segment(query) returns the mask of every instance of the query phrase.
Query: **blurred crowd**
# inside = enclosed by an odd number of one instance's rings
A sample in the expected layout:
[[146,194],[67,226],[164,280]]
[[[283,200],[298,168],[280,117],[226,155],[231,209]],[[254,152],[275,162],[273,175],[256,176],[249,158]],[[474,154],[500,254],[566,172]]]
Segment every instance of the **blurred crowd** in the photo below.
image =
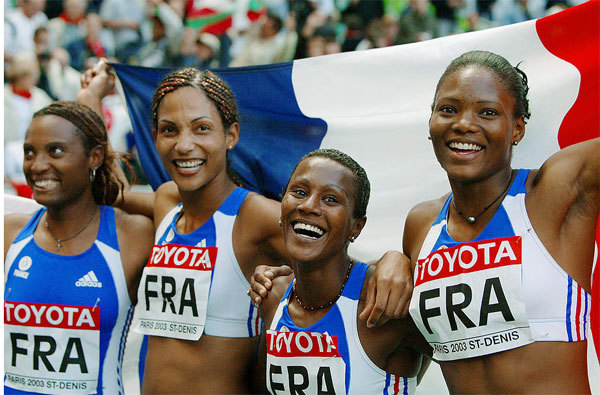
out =
[[[315,56],[416,42],[453,34],[509,24],[541,17],[580,3],[586,0],[4,0],[4,51],[5,81],[4,104],[5,183],[23,196],[28,193],[20,166],[22,162],[22,142],[33,113],[54,100],[75,100],[80,84],[80,74],[104,57],[116,62],[152,67],[172,67],[191,66],[201,68],[235,67],[274,63]],[[111,95],[102,104],[113,148],[135,154],[130,122],[123,104],[117,95]]]

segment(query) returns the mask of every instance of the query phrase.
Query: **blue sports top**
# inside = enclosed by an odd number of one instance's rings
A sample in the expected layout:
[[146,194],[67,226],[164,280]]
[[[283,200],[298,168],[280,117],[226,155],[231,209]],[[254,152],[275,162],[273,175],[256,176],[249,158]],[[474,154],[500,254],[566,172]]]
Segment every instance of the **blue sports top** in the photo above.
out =
[[358,261],[353,268],[341,296],[323,318],[307,328],[297,327],[289,315],[288,306],[292,288],[291,282],[278,307],[267,335],[267,366],[266,379],[267,387],[271,393],[294,393],[294,387],[310,393],[325,392],[332,393],[363,394],[413,394],[416,389],[416,377],[408,378],[390,374],[381,369],[372,362],[361,345],[357,325],[358,305],[368,265]]
[[128,293],[118,245],[114,209],[108,206],[100,206],[100,224],[96,240],[88,250],[80,254],[70,256],[58,255],[42,249],[35,242],[33,235],[46,208],[37,211],[22,230],[8,250],[5,265],[5,361],[5,393],[16,393],[26,391],[44,393],[105,393],[114,394],[123,392],[121,367],[124,343],[133,309]]

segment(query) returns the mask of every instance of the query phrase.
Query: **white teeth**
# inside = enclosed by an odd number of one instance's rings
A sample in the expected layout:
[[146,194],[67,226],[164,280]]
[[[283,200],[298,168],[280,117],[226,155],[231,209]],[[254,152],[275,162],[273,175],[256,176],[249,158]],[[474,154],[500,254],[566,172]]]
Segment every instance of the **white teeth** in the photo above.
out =
[[293,226],[294,230],[298,230],[300,229],[310,231],[322,236],[324,232],[319,228],[313,225],[298,222]]
[[34,185],[39,188],[51,188],[55,187],[59,185],[59,182],[54,180],[38,180],[34,182]]
[[478,145],[469,143],[451,142],[449,145],[450,148],[459,150],[472,151],[479,151],[483,148],[482,147]]
[[204,163],[204,160],[176,160],[175,163],[178,167],[189,169],[193,168],[198,167]]

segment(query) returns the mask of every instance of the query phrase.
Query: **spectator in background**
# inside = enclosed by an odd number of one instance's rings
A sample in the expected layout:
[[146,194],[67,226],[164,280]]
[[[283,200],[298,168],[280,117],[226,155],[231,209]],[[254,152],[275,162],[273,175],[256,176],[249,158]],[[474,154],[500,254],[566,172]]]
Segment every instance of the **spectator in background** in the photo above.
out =
[[132,56],[131,63],[141,65],[147,67],[160,67],[175,66],[182,37],[183,28],[183,24],[181,19],[168,3],[162,0],[147,0],[146,7],[146,15],[148,20],[151,25],[152,39],[141,47],[137,53]]
[[194,67],[200,69],[215,68],[220,66],[219,62],[220,42],[219,38],[209,33],[197,33],[197,37],[194,45],[186,54],[182,52],[182,60],[181,65],[185,67]]
[[428,0],[410,0],[408,9],[406,11],[402,16],[400,20],[400,31],[397,43],[402,44],[422,41],[437,37],[437,23],[435,15],[432,11]]
[[37,28],[46,25],[48,19],[43,11],[45,4],[45,0],[18,0],[16,8],[11,9],[5,14],[4,23],[4,58],[5,62],[9,62],[14,55],[21,52],[30,52],[34,50],[34,33]]
[[55,98],[64,101],[73,101],[77,99],[77,94],[81,87],[80,82],[81,73],[70,66],[70,57],[67,51],[63,48],[58,47],[54,50],[46,64],[42,66],[48,80],[49,86]]
[[383,25],[381,20],[375,19],[370,22],[366,30],[366,36],[357,46],[355,50],[363,50],[375,48],[379,48],[387,46],[387,41],[384,30]]
[[357,45],[362,41],[364,37],[363,32],[363,27],[362,20],[358,15],[353,14],[343,16],[343,21],[346,26],[345,38],[342,47],[342,52],[347,52],[355,50]]
[[544,16],[546,7],[547,0],[496,0],[491,9],[492,13],[492,19],[500,25],[505,25],[517,23]]
[[284,30],[282,21],[276,14],[268,13],[253,25],[248,33],[246,44],[242,52],[231,61],[229,66],[234,67],[254,65],[267,64],[288,61],[292,59],[298,41],[298,37],[295,28],[295,22],[293,18],[289,17],[286,21],[286,27]]
[[100,14],[103,27],[110,29],[114,44],[115,55],[120,62],[126,63],[132,55],[136,53],[143,43],[143,38],[140,32],[140,29],[145,19],[143,3],[137,0],[103,0],[100,10]]
[[71,42],[85,36],[85,14],[87,7],[87,0],[63,0],[63,12],[57,17],[50,20],[47,26],[50,37],[50,49],[52,50],[58,47],[65,47]]
[[[431,4],[435,7],[435,16],[437,19],[437,28],[439,37],[456,33],[458,29],[457,22],[457,11],[465,6],[465,0],[431,0]],[[484,0],[488,3],[492,3],[494,0]]]
[[23,157],[23,141],[34,112],[50,104],[53,100],[46,92],[36,86],[40,76],[40,68],[36,54],[32,52],[20,52],[13,56],[5,72],[6,80],[4,87],[4,154],[5,180],[10,183],[20,196],[30,197],[31,191],[27,188],[22,169]]
[[86,61],[91,58],[114,57],[114,51],[111,45],[112,39],[106,35],[102,28],[102,20],[98,14],[90,12],[86,17],[86,37],[71,42],[66,48],[71,58],[71,66],[77,70],[82,71],[90,67],[86,67]]

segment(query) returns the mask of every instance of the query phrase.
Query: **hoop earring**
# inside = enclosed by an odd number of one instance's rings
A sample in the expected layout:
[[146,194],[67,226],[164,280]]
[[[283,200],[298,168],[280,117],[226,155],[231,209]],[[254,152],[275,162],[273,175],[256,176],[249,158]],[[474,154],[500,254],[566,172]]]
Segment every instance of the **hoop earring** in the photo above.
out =
[[96,169],[92,169],[90,176],[90,181],[92,184],[95,179],[96,175]]

